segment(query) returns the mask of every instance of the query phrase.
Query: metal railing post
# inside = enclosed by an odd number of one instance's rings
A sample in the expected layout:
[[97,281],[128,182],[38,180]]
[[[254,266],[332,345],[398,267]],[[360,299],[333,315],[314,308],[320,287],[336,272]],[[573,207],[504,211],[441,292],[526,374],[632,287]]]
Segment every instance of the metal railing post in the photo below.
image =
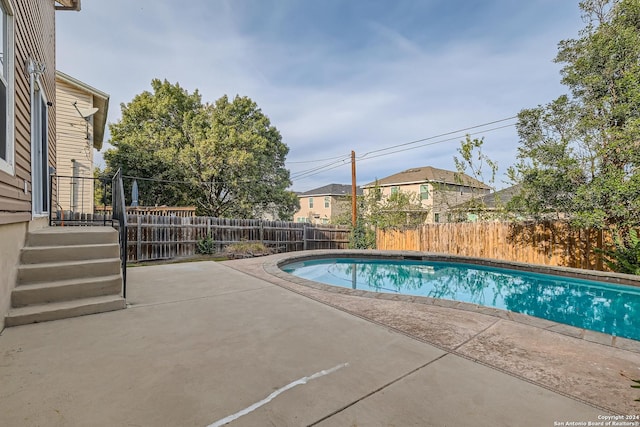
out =
[[49,179],[50,177],[49,184],[49,209],[48,207],[49,215],[49,226],[53,226],[53,217],[52,213],[54,204],[53,203],[53,179],[55,175],[56,174],[50,174]]
[[119,224],[120,252],[123,280],[123,298],[126,298],[126,283],[127,279],[126,274],[128,248],[127,235],[127,213],[126,209],[121,169],[118,169],[112,180],[112,217],[117,219]]
[[106,210],[107,190],[107,181],[106,177],[101,179],[103,186],[102,204],[103,206],[103,226],[106,226]]

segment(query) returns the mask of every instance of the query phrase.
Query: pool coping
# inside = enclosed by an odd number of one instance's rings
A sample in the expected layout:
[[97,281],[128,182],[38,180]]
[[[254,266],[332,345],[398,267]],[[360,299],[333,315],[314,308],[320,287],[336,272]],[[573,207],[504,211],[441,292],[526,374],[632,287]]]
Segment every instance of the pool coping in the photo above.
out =
[[640,277],[627,274],[603,272],[565,267],[551,266],[438,253],[411,251],[353,250],[315,250],[282,254],[262,264],[266,273],[290,282],[315,289],[339,294],[402,302],[417,303],[479,313],[557,333],[586,341],[633,352],[640,353],[640,341],[611,335],[507,310],[489,307],[471,303],[420,296],[404,295],[357,290],[330,285],[298,277],[285,272],[280,267],[290,263],[313,259],[358,257],[362,258],[381,259],[439,261],[465,263],[555,275],[586,280],[594,280],[614,284],[640,287]]

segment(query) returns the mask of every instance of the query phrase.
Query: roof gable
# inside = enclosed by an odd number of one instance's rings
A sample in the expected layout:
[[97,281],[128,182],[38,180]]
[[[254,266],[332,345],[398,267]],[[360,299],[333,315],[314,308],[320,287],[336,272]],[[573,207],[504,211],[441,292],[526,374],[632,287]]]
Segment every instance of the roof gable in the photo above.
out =
[[414,184],[428,182],[432,182],[465,186],[484,189],[489,189],[490,187],[480,181],[473,178],[466,174],[442,169],[435,168],[430,166],[411,168],[367,184],[363,186],[364,188],[373,187],[376,185],[383,186]]
[[94,136],[93,145],[96,150],[100,150],[102,148],[107,118],[110,95],[101,91],[83,82],[56,69],[56,80],[67,84],[91,95],[93,99],[93,106],[97,107],[98,109],[94,116],[93,122],[94,130]]
[[[298,194],[299,197],[312,196],[350,196],[352,193],[352,185],[334,184],[329,184],[327,185],[303,192]],[[363,190],[359,187],[356,187],[356,195],[361,195]]]

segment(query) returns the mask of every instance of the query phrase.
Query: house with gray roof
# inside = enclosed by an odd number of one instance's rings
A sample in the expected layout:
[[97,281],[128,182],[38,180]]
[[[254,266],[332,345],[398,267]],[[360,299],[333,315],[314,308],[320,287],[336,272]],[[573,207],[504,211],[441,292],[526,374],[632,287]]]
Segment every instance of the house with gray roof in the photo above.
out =
[[[351,185],[335,184],[330,184],[304,192],[298,194],[300,204],[300,208],[294,215],[294,221],[299,222],[305,222],[317,224],[326,224],[330,223],[338,216],[343,215],[351,209],[351,202],[352,189]],[[355,193],[362,196],[362,189],[358,186]]]
[[459,222],[474,222],[479,221],[503,219],[507,213],[505,209],[507,205],[513,198],[521,193],[522,187],[519,183],[518,184],[478,197],[460,204],[451,208],[449,220]]
[[491,189],[488,185],[466,174],[432,167],[425,166],[409,169],[374,181],[363,186],[363,190],[366,195],[370,191],[378,191],[381,197],[388,197],[397,192],[404,192],[416,194],[423,208],[429,212],[426,222],[446,222],[446,215],[450,208],[473,199],[490,193]]

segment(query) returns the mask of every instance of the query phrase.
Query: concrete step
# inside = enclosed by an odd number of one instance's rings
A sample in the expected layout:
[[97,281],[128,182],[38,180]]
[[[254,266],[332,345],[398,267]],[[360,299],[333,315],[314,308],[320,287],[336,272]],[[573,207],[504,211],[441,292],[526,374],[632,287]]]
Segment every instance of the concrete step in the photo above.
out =
[[122,275],[116,275],[50,282],[16,286],[11,295],[12,307],[16,308],[30,305],[47,303],[109,295],[120,295],[122,290]]
[[7,327],[55,320],[123,309],[126,307],[126,301],[120,296],[110,296],[104,296],[38,305],[33,305],[17,308],[12,308],[5,318],[5,324]]
[[33,264],[26,264],[18,266],[17,282],[18,286],[26,285],[36,283],[50,282],[101,276],[120,275],[120,258],[106,258],[104,259],[72,261]]
[[34,231],[28,233],[26,246],[61,246],[74,245],[95,244],[118,243],[118,233],[113,227],[93,226],[87,227],[47,227]]
[[102,244],[93,244],[57,246],[42,246],[26,247],[21,250],[21,264],[28,264],[47,263],[82,260],[108,258],[115,258],[119,257],[119,247],[118,243],[106,243]]

